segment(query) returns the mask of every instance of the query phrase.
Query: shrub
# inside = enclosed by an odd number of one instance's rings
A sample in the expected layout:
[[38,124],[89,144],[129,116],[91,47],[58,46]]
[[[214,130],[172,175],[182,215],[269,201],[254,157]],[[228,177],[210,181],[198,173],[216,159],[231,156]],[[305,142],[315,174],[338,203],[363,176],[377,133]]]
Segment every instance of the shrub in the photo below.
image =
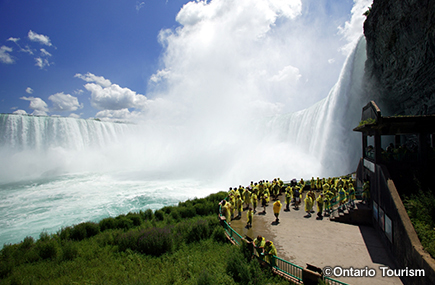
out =
[[118,236],[116,242],[118,246],[119,251],[126,251],[127,249],[136,250],[137,250],[138,246],[138,237],[140,233],[136,231],[129,231]]
[[116,229],[117,227],[117,223],[116,219],[112,217],[109,217],[104,219],[99,222],[100,230],[103,231],[110,229]]
[[133,221],[124,216],[118,219],[117,218],[117,223],[116,228],[127,230],[133,227]]
[[61,240],[66,240],[70,239],[71,227],[64,227],[66,228],[62,228],[59,232],[58,230],[58,235]]
[[147,209],[145,212],[141,211],[140,212],[141,216],[142,214],[142,219],[145,220],[151,220],[153,217],[153,211],[151,209]]
[[139,226],[141,225],[143,221],[140,214],[136,214],[130,213],[127,215],[127,219],[128,217],[132,222],[134,227],[135,226]]
[[181,216],[183,219],[188,218],[190,218],[196,216],[196,211],[194,207],[193,206],[189,206],[187,207],[179,207],[179,211]]
[[172,227],[166,227],[164,228],[152,228],[142,232],[139,237],[137,244],[139,252],[155,256],[159,256],[163,254],[172,250],[173,242],[171,233]]
[[92,222],[86,222],[85,225],[86,233],[86,237],[89,238],[94,236],[100,233],[100,229],[99,224]]
[[30,236],[29,236],[25,237],[25,238],[21,244],[21,248],[24,249],[30,249],[34,243],[34,238]]
[[179,222],[181,220],[181,216],[179,211],[176,208],[172,210],[170,214],[170,215],[175,221]]
[[38,255],[43,259],[54,259],[57,257],[58,251],[58,246],[57,242],[53,239],[46,241],[41,241],[37,244],[38,252],[39,250]]
[[70,234],[70,238],[74,240],[80,241],[86,238],[86,227],[84,223],[82,223],[80,224],[76,225],[71,229]]
[[197,280],[197,285],[210,285],[215,284],[215,281],[212,275],[205,269],[200,273],[200,274]]
[[223,227],[215,227],[212,233],[212,238],[217,242],[227,242],[228,240],[225,234],[225,231]]
[[165,220],[164,219],[164,212],[161,210],[156,210],[154,213],[154,215],[156,219],[156,220],[161,221]]
[[63,247],[62,258],[64,260],[71,260],[75,259],[78,255],[78,248],[76,244],[73,242],[69,241],[65,243]]
[[203,219],[200,219],[193,223],[189,231],[187,238],[187,242],[193,242],[208,238],[210,235],[210,230],[209,225],[207,221]]
[[50,235],[45,231],[44,231],[40,233],[40,240],[43,241],[48,241],[50,239]]
[[231,251],[227,260],[226,269],[227,274],[231,276],[234,280],[235,282],[243,284],[250,284],[252,279],[251,272],[249,266],[240,250],[236,249],[235,249]]

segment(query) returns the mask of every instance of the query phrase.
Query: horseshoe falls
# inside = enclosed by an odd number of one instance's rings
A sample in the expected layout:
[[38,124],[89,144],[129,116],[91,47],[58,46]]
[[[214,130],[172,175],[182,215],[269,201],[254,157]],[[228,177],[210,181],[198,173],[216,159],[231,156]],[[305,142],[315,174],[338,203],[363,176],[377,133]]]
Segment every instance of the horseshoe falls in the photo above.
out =
[[324,177],[347,174],[355,170],[361,151],[361,136],[351,131],[359,122],[361,109],[364,104],[361,93],[365,58],[365,39],[361,38],[357,46],[347,58],[337,82],[324,99],[309,108],[295,113],[264,118],[249,119],[240,123],[241,127],[230,130],[227,125],[220,127],[219,120],[207,121],[205,128],[198,128],[200,119],[187,124],[154,123],[150,120],[135,124],[115,123],[71,118],[0,114],[0,153],[1,157],[0,174],[0,244],[21,242],[27,235],[37,238],[41,232],[55,233],[63,227],[87,221],[98,221],[104,218],[150,208],[154,210],[192,198],[199,197],[240,185],[247,185],[252,181],[279,177],[284,180],[298,178]]

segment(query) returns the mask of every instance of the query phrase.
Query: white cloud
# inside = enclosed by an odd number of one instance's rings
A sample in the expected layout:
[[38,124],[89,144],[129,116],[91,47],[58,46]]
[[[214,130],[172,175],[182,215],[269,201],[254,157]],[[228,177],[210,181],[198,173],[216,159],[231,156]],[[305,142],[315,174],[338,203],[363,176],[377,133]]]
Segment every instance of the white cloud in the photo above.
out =
[[163,70],[158,70],[156,74],[154,74],[150,77],[150,81],[154,83],[158,83],[160,81],[169,77],[170,73],[170,71],[165,69]]
[[49,112],[47,105],[41,98],[29,97],[24,97],[24,96],[19,99],[30,101],[30,103],[29,108],[34,110],[35,111],[31,114],[34,115],[47,115],[48,110]]
[[31,94],[35,91],[30,87],[27,87],[26,89],[26,93]]
[[82,116],[74,113],[72,113],[68,116],[74,118],[79,118]]
[[84,75],[77,73],[74,77],[80,78],[81,79],[87,82],[94,82],[101,86],[102,87],[108,87],[112,84],[110,80],[106,79],[102,76],[97,76],[93,74],[88,72],[88,73]]
[[109,86],[104,88],[100,85],[93,83],[89,83],[84,86],[87,90],[91,92],[91,105],[95,108],[101,110],[119,110],[127,108],[133,108],[142,109],[146,107],[147,103],[147,99],[144,95],[138,94],[128,88],[123,88],[116,84],[113,84]]
[[286,66],[275,75],[270,78],[269,81],[281,82],[282,81],[288,81],[295,82],[299,80],[301,76],[300,72],[299,74],[299,69],[290,65],[288,66]]
[[43,68],[51,65],[49,61],[46,59],[44,59],[40,57],[36,58],[35,59],[36,63],[34,64],[37,66],[41,69],[43,69]]
[[77,97],[72,96],[69,94],[64,94],[62,91],[61,93],[57,93],[48,97],[49,100],[52,101],[54,111],[74,111],[80,108],[83,108],[83,104],[79,104]]
[[14,110],[13,114],[25,115],[28,113],[24,110],[19,109],[15,111]]
[[17,42],[21,39],[19,38],[9,37],[11,38],[7,39],[7,41],[11,41],[17,44]]
[[13,51],[13,49],[9,47],[5,46],[1,46],[0,49],[0,62],[8,64],[13,64],[15,61],[11,55],[9,53]]
[[43,48],[40,49],[41,53],[41,56],[45,56],[50,57],[53,55],[47,51]]
[[144,7],[145,6],[145,2],[142,2],[136,1],[136,11],[138,11]]
[[28,37],[31,41],[38,42],[41,44],[49,46],[53,46],[52,45],[51,41],[49,37],[45,35],[39,34],[36,33],[31,30],[28,33]]
[[147,98],[144,95],[138,94],[128,88],[123,88],[116,84],[112,84],[110,80],[106,79],[102,76],[97,76],[91,73],[88,73],[84,75],[80,74],[76,74],[75,77],[79,78],[87,82],[91,82],[84,85],[85,89],[91,92],[91,105],[95,108],[101,110],[119,110],[129,108],[143,109],[147,106],[148,102]]
[[81,89],[76,89],[78,90],[74,90],[74,94],[81,95],[84,91]]
[[351,51],[356,44],[358,39],[360,38],[363,33],[363,24],[366,18],[363,14],[370,7],[374,0],[354,0],[354,5],[351,11],[352,15],[350,21],[346,21],[344,26],[338,26],[339,34],[341,35],[349,42],[340,49],[346,54],[347,54]]

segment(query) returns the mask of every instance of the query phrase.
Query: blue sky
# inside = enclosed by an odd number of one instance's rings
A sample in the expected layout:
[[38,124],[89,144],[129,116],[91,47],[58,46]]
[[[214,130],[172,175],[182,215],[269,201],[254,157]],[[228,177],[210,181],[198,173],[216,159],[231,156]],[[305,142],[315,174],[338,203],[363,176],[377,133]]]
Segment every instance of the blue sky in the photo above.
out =
[[[361,11],[372,2],[365,0],[305,0],[251,0],[215,0],[204,2],[173,0],[122,1],[118,0],[64,1],[22,1],[2,0],[0,6],[0,113],[17,112],[38,115],[56,115],[86,118],[93,117],[130,120],[143,116],[157,116],[199,104],[197,109],[231,98],[230,103],[259,102],[265,113],[294,111],[309,106],[325,96],[336,80],[347,52],[345,46],[353,41],[362,32]],[[239,101],[231,99],[245,92],[253,95],[245,96]],[[300,95],[310,99],[300,100]]]

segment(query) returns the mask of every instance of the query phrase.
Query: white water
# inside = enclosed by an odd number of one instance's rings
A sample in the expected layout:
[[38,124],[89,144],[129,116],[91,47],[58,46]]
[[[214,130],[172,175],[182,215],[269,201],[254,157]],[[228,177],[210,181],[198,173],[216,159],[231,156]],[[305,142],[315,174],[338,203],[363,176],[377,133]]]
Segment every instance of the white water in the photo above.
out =
[[122,124],[67,118],[0,115],[0,154],[2,158],[0,169],[0,244],[21,241],[27,235],[38,237],[41,231],[55,232],[62,227],[90,220],[97,221],[105,217],[150,208],[154,210],[189,198],[200,197],[241,184],[247,184],[252,180],[280,178],[284,180],[302,177],[308,180],[312,176],[331,176],[345,174],[355,170],[360,153],[360,136],[352,131],[359,121],[362,104],[360,94],[365,58],[365,40],[362,39],[355,50],[348,57],[338,80],[327,97],[310,108],[293,114],[238,122],[222,123],[215,118],[211,120],[195,118],[194,123],[185,125],[150,123],[144,125]]

